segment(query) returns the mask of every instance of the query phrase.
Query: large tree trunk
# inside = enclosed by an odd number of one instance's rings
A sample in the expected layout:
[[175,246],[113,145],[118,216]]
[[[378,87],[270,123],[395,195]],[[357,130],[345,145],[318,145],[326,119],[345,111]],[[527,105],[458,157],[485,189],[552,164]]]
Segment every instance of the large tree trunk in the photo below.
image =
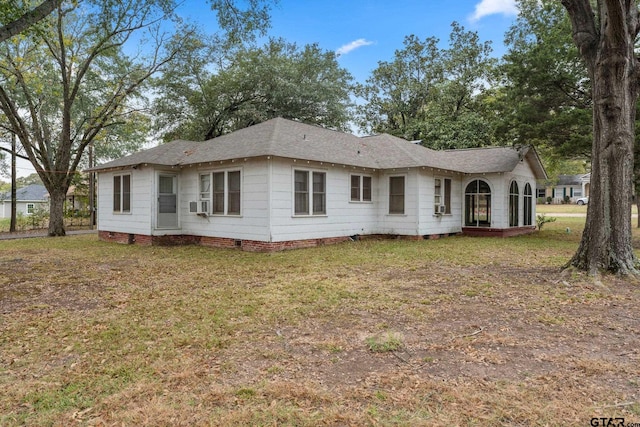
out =
[[636,105],[638,94],[638,67],[634,52],[634,43],[638,30],[638,9],[634,2],[623,3],[616,0],[598,1],[597,15],[600,19],[595,19],[589,0],[563,0],[573,24],[574,39],[587,65],[593,88],[593,134],[591,188],[586,224],[579,248],[569,264],[592,273],[605,271],[622,274],[638,273],[638,263],[633,251],[631,239],[631,205],[633,190],[633,177]]
[[62,188],[49,188],[50,204],[50,214],[48,232],[48,236],[65,236],[64,219],[64,205],[66,197],[66,189]]

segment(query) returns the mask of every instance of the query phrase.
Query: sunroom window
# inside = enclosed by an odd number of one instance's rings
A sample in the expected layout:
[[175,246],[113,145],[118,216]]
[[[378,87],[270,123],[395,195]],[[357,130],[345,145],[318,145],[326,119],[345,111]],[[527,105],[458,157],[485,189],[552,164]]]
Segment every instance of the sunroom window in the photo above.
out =
[[489,184],[483,180],[474,180],[468,184],[465,190],[465,226],[488,227],[491,225],[491,190]]

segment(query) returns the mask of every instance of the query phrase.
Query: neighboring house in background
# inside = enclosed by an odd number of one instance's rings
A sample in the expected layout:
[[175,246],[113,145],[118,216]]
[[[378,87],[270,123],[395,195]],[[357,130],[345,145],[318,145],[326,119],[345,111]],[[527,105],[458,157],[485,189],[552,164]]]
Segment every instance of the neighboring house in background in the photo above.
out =
[[569,197],[569,202],[573,203],[580,198],[590,196],[590,173],[585,174],[569,175],[559,175],[557,184],[548,186],[546,192],[546,196],[552,198],[552,204],[559,204],[564,203],[566,197]]
[[236,247],[254,251],[267,251],[331,243],[369,235],[407,236],[411,238],[431,238],[454,234],[510,236],[535,231],[535,181],[547,177],[536,151],[526,146],[520,149],[501,147],[463,150],[435,151],[390,135],[360,137],[280,118],[276,118],[205,142],[174,141],[92,168],[98,175],[98,230],[101,239],[140,244],[173,244],[192,243],[211,246]]
[[[44,208],[48,209],[49,195],[44,185],[32,184],[16,190],[16,197],[17,201],[16,208],[16,214],[31,215],[39,208]],[[0,194],[0,218],[11,218],[11,192],[8,192]]]
[[65,202],[65,211],[69,211],[71,210],[75,213],[86,211],[88,210],[88,201],[89,203],[88,188],[86,187],[79,187],[75,185],[70,185]]

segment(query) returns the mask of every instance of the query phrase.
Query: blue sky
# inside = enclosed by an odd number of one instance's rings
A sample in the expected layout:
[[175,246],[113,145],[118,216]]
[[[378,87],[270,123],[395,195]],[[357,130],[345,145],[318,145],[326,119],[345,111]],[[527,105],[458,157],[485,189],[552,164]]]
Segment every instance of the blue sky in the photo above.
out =
[[[451,22],[456,21],[467,30],[476,31],[482,41],[492,41],[495,55],[499,57],[504,53],[503,41],[505,32],[514,22],[517,16],[515,0],[286,0],[282,0],[271,10],[272,26],[268,36],[281,37],[300,46],[316,42],[322,49],[340,52],[339,63],[351,72],[357,81],[363,82],[377,66],[378,62],[392,60],[395,50],[402,49],[404,37],[413,34],[422,40],[432,36],[441,40],[441,47],[446,47],[451,29]],[[214,24],[215,18],[206,1],[187,0],[181,10],[184,16],[206,25]]]
[[364,81],[377,66],[378,62],[392,60],[395,51],[403,48],[403,39],[412,33],[422,40],[432,36],[440,39],[443,48],[447,45],[452,21],[457,21],[468,30],[477,31],[482,41],[491,40],[497,56],[502,56],[504,33],[516,17],[515,0],[400,0],[396,1],[382,0],[326,0],[318,1],[296,0],[281,0],[281,4],[274,9],[272,14],[273,22],[271,34],[302,45],[317,42],[321,48],[340,53],[339,63],[350,71],[358,81]]

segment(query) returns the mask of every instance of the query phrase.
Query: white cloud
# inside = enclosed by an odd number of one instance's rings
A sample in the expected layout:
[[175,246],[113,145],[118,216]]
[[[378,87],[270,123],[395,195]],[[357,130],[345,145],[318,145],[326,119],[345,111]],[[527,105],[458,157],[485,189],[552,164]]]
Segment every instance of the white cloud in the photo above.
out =
[[495,14],[512,15],[517,15],[518,11],[515,0],[481,0],[480,3],[476,4],[475,11],[470,18],[471,22],[475,22],[486,16]]
[[336,50],[336,55],[340,56],[349,53],[354,50],[363,46],[367,46],[375,43],[362,38],[356,40],[342,46]]

